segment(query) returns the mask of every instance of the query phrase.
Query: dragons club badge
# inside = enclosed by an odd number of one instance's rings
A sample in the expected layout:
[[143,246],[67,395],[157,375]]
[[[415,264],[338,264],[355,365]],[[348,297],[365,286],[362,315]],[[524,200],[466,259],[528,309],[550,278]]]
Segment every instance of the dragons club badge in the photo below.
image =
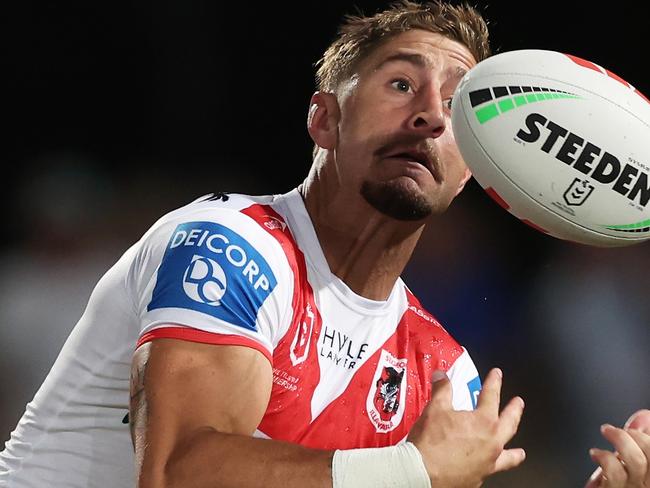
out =
[[383,433],[389,432],[396,428],[402,420],[405,408],[406,392],[407,360],[396,358],[386,350],[383,349],[377,366],[366,402],[366,408],[370,419],[378,432]]

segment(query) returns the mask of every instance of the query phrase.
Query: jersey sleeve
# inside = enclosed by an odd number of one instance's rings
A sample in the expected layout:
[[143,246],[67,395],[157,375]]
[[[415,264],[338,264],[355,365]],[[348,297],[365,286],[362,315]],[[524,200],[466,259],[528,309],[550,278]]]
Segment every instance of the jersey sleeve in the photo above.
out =
[[131,277],[137,298],[135,306],[140,322],[138,346],[156,338],[174,338],[196,342],[247,346],[260,350],[271,362],[273,349],[288,326],[293,288],[292,273],[280,244],[249,217],[236,210],[225,208],[211,208],[188,212],[180,212],[158,223],[143,237],[132,271]]
[[455,410],[472,410],[476,408],[478,396],[481,389],[481,381],[477,370],[468,352],[463,347],[463,352],[454,363],[447,373],[452,385],[452,405]]

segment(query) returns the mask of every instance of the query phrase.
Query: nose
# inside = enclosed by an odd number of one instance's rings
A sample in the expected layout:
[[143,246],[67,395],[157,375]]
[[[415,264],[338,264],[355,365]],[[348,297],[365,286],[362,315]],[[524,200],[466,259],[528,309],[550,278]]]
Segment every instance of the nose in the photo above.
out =
[[440,90],[435,87],[431,87],[430,89],[421,91],[415,101],[416,110],[409,120],[408,124],[410,131],[415,131],[426,137],[438,138],[444,133],[447,123]]

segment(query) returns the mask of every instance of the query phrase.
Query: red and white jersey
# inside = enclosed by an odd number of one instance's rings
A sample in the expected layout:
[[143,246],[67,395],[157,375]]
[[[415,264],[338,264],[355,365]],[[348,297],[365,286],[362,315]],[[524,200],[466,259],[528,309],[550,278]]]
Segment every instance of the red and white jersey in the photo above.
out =
[[301,197],[296,189],[286,195],[263,197],[233,195],[223,198],[202,198],[161,218],[102,278],[91,296],[87,309],[67,341],[44,384],[33,399],[0,456],[0,487],[133,487],[135,478],[133,453],[128,426],[123,422],[128,411],[130,362],[135,347],[158,338],[173,338],[204,343],[240,345],[254,348],[266,356],[273,366],[273,385],[269,405],[255,435],[325,449],[391,446],[403,441],[429,399],[431,374],[436,368],[446,371],[452,383],[454,409],[473,409],[481,382],[469,355],[420,304],[400,279],[386,301],[373,301],[357,295],[330,271]]

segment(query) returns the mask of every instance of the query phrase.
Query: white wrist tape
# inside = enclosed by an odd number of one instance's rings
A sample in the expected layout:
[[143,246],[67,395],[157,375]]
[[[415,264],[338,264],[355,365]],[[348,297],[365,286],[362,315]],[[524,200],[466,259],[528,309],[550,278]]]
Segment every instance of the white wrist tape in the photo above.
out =
[[336,450],[333,457],[332,470],[333,488],[431,488],[431,483],[420,453],[416,446],[408,442],[399,445],[390,447],[342,450]]

